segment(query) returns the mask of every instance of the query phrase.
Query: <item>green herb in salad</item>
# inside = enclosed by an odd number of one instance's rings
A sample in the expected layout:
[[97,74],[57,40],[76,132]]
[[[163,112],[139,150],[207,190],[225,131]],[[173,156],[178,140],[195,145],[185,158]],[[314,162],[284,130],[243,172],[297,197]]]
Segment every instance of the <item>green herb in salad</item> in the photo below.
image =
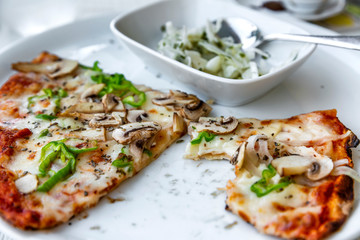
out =
[[159,52],[169,57],[185,64],[191,67],[217,76],[234,79],[248,79],[257,77],[265,74],[269,72],[270,68],[265,58],[256,58],[257,55],[268,57],[268,54],[256,48],[249,49],[244,51],[241,43],[235,43],[233,37],[220,38],[217,34],[221,27],[222,20],[219,19],[214,23],[208,20],[205,26],[197,29],[177,28],[169,21],[161,27],[164,36],[158,44],[158,48]]

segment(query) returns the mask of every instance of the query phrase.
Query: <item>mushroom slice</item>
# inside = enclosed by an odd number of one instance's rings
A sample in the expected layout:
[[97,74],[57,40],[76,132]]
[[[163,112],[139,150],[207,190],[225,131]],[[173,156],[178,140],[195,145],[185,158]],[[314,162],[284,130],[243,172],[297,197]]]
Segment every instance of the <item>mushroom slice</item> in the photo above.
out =
[[237,128],[238,124],[238,120],[234,117],[230,117],[224,118],[225,117],[215,118],[203,118],[201,117],[198,122],[192,122],[190,125],[191,128],[195,127],[196,131],[199,132],[204,131],[211,132],[215,134],[227,134],[232,132]]
[[81,101],[86,102],[92,102],[92,98],[97,96],[100,91],[105,87],[105,84],[101,83],[102,84],[97,84],[93,85],[88,88],[81,94],[80,99]]
[[187,94],[187,93],[179,91],[180,90],[170,90],[168,95],[157,98],[152,99],[152,102],[156,105],[164,106],[169,105],[185,105],[195,101],[198,101],[198,98],[196,96]]
[[116,126],[122,123],[115,119],[114,119],[112,115],[103,113],[99,113],[101,114],[94,114],[94,117],[90,120],[89,125],[91,128],[106,127],[112,126]]
[[158,124],[154,122],[142,122],[140,123],[131,123],[123,125],[113,131],[112,136],[118,143],[123,144],[128,144],[136,140],[143,139],[148,139],[152,137],[156,134],[161,130],[161,126]]
[[66,137],[76,138],[86,140],[87,140],[106,141],[105,128],[103,127],[99,128],[93,129],[88,129],[80,131],[71,131],[70,133],[66,134]]
[[231,164],[236,165],[236,167],[239,171],[243,165],[245,157],[246,144],[248,143],[244,142],[239,147],[235,152],[230,161]]
[[198,120],[201,116],[205,116],[209,114],[212,109],[209,105],[200,100],[196,101],[198,102],[193,102],[186,105],[182,108],[181,108],[179,112],[180,114],[181,115],[187,119],[194,121]]
[[334,167],[333,161],[329,158],[325,156],[319,159],[317,159],[317,161],[312,162],[311,166],[305,175],[309,178],[309,179],[314,181],[319,180],[329,175],[332,171]]
[[50,78],[54,78],[66,75],[73,72],[77,67],[78,66],[78,62],[77,61],[69,60],[65,59],[65,60],[56,61],[52,62],[40,63],[20,62],[12,64],[12,68],[15,70],[22,72],[32,72],[48,74]]
[[36,190],[38,185],[38,181],[37,176],[29,173],[26,174],[15,181],[15,185],[17,188],[19,192],[26,194],[32,192]]
[[156,105],[165,106],[173,106],[175,110],[179,111],[180,115],[184,117],[189,120],[196,120],[200,117],[208,114],[212,109],[210,106],[199,99],[194,95],[179,91],[178,90],[174,91],[170,90],[169,94],[166,96],[160,96],[162,97],[152,99],[152,103]]
[[311,167],[313,160],[313,159],[307,157],[296,155],[289,155],[291,156],[286,156],[275,159],[272,161],[272,165],[276,168],[277,172],[282,176],[299,175],[300,175],[306,172]]
[[181,117],[175,112],[173,115],[173,132],[176,133],[185,133],[186,131],[186,123],[182,117]]
[[112,114],[111,114],[113,118],[119,122],[121,124],[125,124],[125,120],[124,120],[126,116],[126,112],[112,112]]
[[319,180],[329,175],[333,169],[333,163],[331,159],[327,157],[316,158],[312,158],[303,156],[294,155],[290,155],[275,159],[272,162],[272,164],[280,175],[290,176],[291,175],[300,175],[305,173],[306,177],[314,181]]
[[116,107],[116,111],[124,111],[126,110],[124,105],[119,97],[113,94],[107,94],[103,96],[102,101],[106,113],[113,111]]
[[129,110],[127,113],[127,121],[131,123],[134,122],[140,122],[148,120],[148,114],[143,110]]
[[65,113],[65,112],[60,114],[61,117],[71,117],[75,119],[76,120],[84,120],[89,121],[94,118],[94,114],[84,113],[75,112]]
[[135,158],[136,159],[140,159],[142,156],[144,150],[145,140],[139,139],[141,140],[137,140],[129,144],[129,150],[133,155]]
[[88,102],[80,102],[68,108],[63,114],[67,114],[75,112],[84,113],[100,113],[104,112],[104,108],[102,103]]

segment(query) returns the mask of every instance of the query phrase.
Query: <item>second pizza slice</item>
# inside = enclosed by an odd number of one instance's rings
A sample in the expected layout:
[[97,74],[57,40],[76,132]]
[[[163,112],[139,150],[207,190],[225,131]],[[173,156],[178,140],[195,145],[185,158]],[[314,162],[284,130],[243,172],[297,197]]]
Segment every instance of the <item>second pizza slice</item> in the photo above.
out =
[[354,200],[353,178],[360,180],[357,174],[353,169],[353,162],[351,158],[351,148],[357,146],[359,142],[356,136],[340,122],[336,115],[336,110],[327,110],[304,114],[285,119],[269,120],[226,118],[201,118],[196,122],[192,122],[189,127],[189,133],[192,139],[187,147],[185,157],[196,160],[201,159],[228,159],[235,167],[236,178],[229,181],[226,187],[227,195],[226,203],[229,210],[257,228],[261,232],[267,234],[289,239],[321,239],[338,230],[349,216]]

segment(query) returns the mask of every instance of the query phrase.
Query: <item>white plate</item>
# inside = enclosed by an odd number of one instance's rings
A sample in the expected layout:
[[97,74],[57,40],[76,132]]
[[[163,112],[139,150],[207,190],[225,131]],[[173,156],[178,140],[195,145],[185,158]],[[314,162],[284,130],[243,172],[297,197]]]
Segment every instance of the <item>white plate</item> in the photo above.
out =
[[291,13],[295,15],[294,16],[304,20],[313,21],[315,21],[325,19],[333,16],[339,13],[344,9],[346,4],[346,0],[332,0],[327,3],[323,10],[320,11],[315,13],[309,14],[295,13]]
[[[111,204],[105,197],[97,206],[74,218],[70,224],[64,224],[54,229],[43,231],[19,231],[0,219],[0,231],[16,239],[46,240],[51,239],[150,239],[164,240],[173,239],[274,239],[260,234],[251,226],[225,210],[225,193],[218,190],[226,185],[227,180],[234,177],[232,166],[226,161],[194,161],[182,159],[183,152],[189,137],[185,136],[183,143],[175,144],[165,151],[161,157],[137,175],[127,181],[109,195],[113,198],[122,197],[126,200]],[[358,64],[360,57],[348,51],[331,48],[319,47],[312,57],[289,79],[261,98],[245,106],[233,108],[214,106],[213,115],[234,115],[239,117],[280,118],[320,109],[338,108],[340,120],[360,136],[360,111],[358,111],[360,99],[360,71]],[[30,60],[44,49],[64,57],[78,59],[84,64],[91,64],[98,59],[106,72],[122,72],[131,80],[137,83],[144,83],[163,90],[180,88],[174,84],[150,73],[140,60],[116,43],[108,27],[111,16],[107,17],[79,22],[52,30],[17,43],[0,53],[0,78],[3,83],[13,73],[10,69],[10,62]],[[340,232],[334,235],[331,239],[353,239],[360,234],[358,223],[360,212],[358,205],[358,196],[356,196],[355,208],[350,217]],[[356,166],[358,166],[359,153],[357,149],[353,153]],[[314,29],[322,34],[332,33],[319,28]],[[356,193],[360,192],[357,184]],[[235,226],[227,227],[236,222]],[[180,89],[187,91],[186,87]]]

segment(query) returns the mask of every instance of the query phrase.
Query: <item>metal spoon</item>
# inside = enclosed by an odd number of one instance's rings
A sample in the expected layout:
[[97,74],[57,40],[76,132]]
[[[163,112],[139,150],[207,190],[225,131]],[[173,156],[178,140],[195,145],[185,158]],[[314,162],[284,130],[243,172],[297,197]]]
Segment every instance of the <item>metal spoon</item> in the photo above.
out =
[[331,46],[350,49],[356,50],[360,50],[360,36],[347,36],[343,35],[339,36],[336,35],[332,36],[308,35],[293,34],[279,33],[274,33],[262,36],[260,31],[258,27],[253,23],[245,19],[239,18],[227,18],[222,20],[222,26],[218,32],[218,36],[222,37],[233,36],[235,43],[243,43],[243,49],[246,49],[250,47],[256,47],[263,43],[267,41],[280,40],[312,43]]

